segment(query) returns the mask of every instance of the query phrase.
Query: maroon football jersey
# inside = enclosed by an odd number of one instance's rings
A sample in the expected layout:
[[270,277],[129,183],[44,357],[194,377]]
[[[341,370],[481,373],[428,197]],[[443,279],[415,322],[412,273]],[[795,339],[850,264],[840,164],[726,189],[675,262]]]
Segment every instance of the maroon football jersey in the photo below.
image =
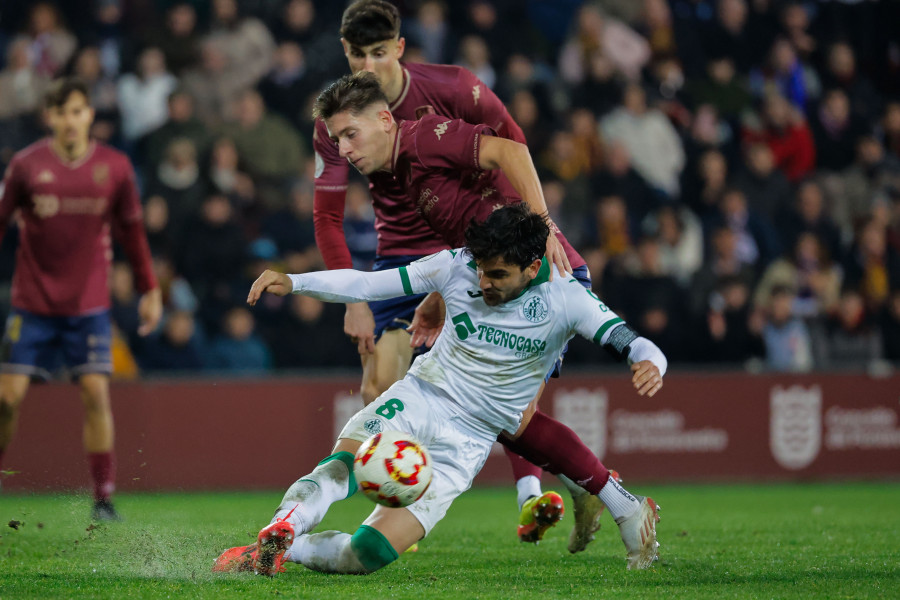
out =
[[[475,124],[487,123],[502,136],[524,143],[524,135],[495,94],[473,74],[462,67],[426,64],[403,64],[403,92],[390,107],[396,120],[415,120],[424,112],[434,112]],[[344,192],[347,188],[349,163],[339,156],[337,145],[329,138],[323,121],[316,122],[313,144],[316,155],[316,231],[318,244],[329,269],[352,267],[341,227],[344,209]],[[424,223],[404,189],[391,174],[375,173],[369,178],[378,235],[377,254],[382,255],[431,254],[447,247],[443,239]]]
[[12,286],[12,306],[43,316],[77,316],[109,308],[108,276],[112,256],[111,229],[115,232],[125,248],[133,267],[139,291],[144,292],[157,286],[142,221],[142,211],[132,167],[125,155],[103,144],[92,142],[85,156],[74,162],[67,162],[53,150],[50,139],[44,139],[24,149],[14,156],[6,172],[0,204],[0,237],[16,209],[20,211],[20,234]]
[[[392,172],[405,186],[409,195],[415,199],[416,209],[428,224],[452,247],[463,247],[465,230],[472,219],[483,222],[494,209],[510,204],[521,202],[521,197],[500,169],[482,170],[479,165],[480,140],[483,135],[496,135],[487,125],[472,125],[461,120],[435,115],[428,115],[417,121],[401,121],[392,157]],[[557,231],[557,235],[573,268],[584,265],[585,261],[571,246],[562,234]]]

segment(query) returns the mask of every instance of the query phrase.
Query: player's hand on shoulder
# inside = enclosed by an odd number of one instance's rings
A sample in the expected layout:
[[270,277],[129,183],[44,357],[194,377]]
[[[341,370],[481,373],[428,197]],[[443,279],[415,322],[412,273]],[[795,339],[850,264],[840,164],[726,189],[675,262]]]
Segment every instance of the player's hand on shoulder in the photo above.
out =
[[[560,273],[572,273],[572,268],[567,256],[564,248],[556,236],[553,225],[551,225],[551,230],[547,240],[546,253],[547,258],[551,265],[555,265]],[[553,280],[553,270],[551,267],[550,274],[550,279]]]
[[250,306],[254,306],[261,296],[263,292],[268,292],[280,296],[284,296],[292,292],[293,288],[292,282],[288,276],[282,273],[267,269],[262,273],[252,285],[248,296],[247,301]]
[[358,351],[360,355],[364,355],[374,353],[375,349],[374,331],[375,327],[374,317],[370,309],[366,303],[357,303],[347,304],[344,322],[344,331],[346,335],[350,337],[352,341],[358,345]]
[[416,348],[424,344],[428,347],[432,347],[441,331],[444,323],[446,307],[441,296],[438,292],[431,292],[415,309],[413,320],[407,330],[411,334],[410,347]]
[[662,376],[657,366],[652,362],[648,360],[632,363],[631,368],[633,375],[632,382],[639,395],[651,397],[655,395],[663,386]]

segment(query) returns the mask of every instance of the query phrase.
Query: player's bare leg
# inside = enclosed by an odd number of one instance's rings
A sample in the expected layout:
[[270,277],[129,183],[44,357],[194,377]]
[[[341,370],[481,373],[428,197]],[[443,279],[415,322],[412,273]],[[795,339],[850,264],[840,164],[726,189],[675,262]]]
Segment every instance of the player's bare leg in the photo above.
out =
[[89,462],[91,474],[94,484],[94,506],[91,516],[97,520],[118,520],[119,517],[112,505],[110,498],[114,488],[114,430],[109,388],[109,376],[101,373],[87,373],[79,378],[80,393],[84,408],[83,443]]
[[362,355],[363,375],[361,387],[361,394],[365,404],[371,403],[394,383],[405,376],[410,364],[414,350],[410,346],[410,334],[401,329],[385,330],[376,344],[374,353]]
[[0,459],[14,436],[17,425],[20,406],[27,392],[30,382],[30,375],[5,373],[0,375]]
[[329,573],[362,574],[371,573],[389,564],[425,535],[425,531],[418,519],[406,508],[390,508],[379,506],[353,535],[336,531],[329,531],[313,534],[298,535],[284,556],[285,560],[302,564],[313,570]]

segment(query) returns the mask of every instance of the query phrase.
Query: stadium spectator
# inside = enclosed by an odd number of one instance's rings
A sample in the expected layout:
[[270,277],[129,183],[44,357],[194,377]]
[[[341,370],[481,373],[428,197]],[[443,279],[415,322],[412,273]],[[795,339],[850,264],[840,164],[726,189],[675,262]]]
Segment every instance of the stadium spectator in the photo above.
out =
[[616,108],[622,93],[622,84],[616,76],[615,67],[611,60],[599,49],[595,49],[588,55],[585,77],[576,85],[572,88],[571,101],[573,107],[581,107],[590,109],[594,114],[601,118]]
[[715,289],[709,294],[709,302],[700,313],[700,327],[696,340],[689,338],[685,342],[688,349],[692,349],[696,356],[705,362],[741,364],[753,358],[765,355],[761,337],[761,327],[751,322],[750,289],[743,275],[722,275],[716,280]]
[[618,141],[624,144],[628,149],[635,168],[652,186],[670,198],[677,198],[679,194],[679,178],[685,162],[685,155],[681,140],[671,123],[660,111],[647,106],[646,94],[640,84],[632,83],[626,87],[624,94],[624,105],[603,118],[601,125],[602,135],[608,142]]
[[254,180],[240,163],[240,159],[234,140],[226,136],[221,136],[214,142],[210,155],[210,163],[207,175],[213,190],[230,198],[240,205],[252,204],[256,196],[256,192]]
[[584,82],[592,52],[599,49],[609,58],[617,72],[633,83],[640,79],[641,71],[649,62],[651,55],[650,45],[645,39],[623,22],[604,14],[601,8],[591,3],[585,3],[579,9],[570,35],[560,51],[558,69],[561,79],[572,86]]
[[778,215],[777,221],[783,249],[794,248],[798,237],[804,232],[812,232],[823,245],[828,255],[834,260],[840,261],[843,257],[841,238],[841,233],[837,225],[826,210],[824,196],[821,186],[814,180],[806,180],[798,186],[793,205],[790,209]]
[[[322,302],[314,298],[300,295],[295,295],[289,299],[286,310],[287,315],[267,337],[273,355],[274,363],[277,368],[303,369],[344,367],[348,368],[355,367],[360,362],[355,349],[338,336],[334,336],[334,331],[339,331],[343,322],[342,309]],[[314,344],[309,340],[315,340]]]
[[304,100],[317,90],[318,80],[314,79],[310,71],[305,54],[301,46],[291,41],[285,41],[278,45],[275,52],[273,68],[259,84],[257,88],[264,102],[265,106],[291,123],[294,127],[299,128],[307,118]]
[[346,206],[343,224],[345,237],[352,261],[354,270],[371,270],[375,257],[377,245],[377,233],[374,225],[375,217],[367,187],[356,181],[349,183],[346,196]]
[[734,179],[734,186],[741,190],[746,197],[748,206],[772,223],[776,223],[781,215],[790,209],[792,191],[790,185],[782,172],[776,169],[773,155],[769,147],[765,144],[757,143],[748,147],[745,152],[746,160]]
[[780,252],[780,246],[777,234],[771,222],[748,207],[745,195],[738,188],[729,188],[722,195],[719,204],[718,220],[724,223],[734,231],[737,237],[737,259],[745,264],[755,265],[758,270],[766,267]]
[[212,340],[207,351],[206,368],[241,375],[259,375],[268,372],[272,366],[271,352],[262,339],[256,334],[254,315],[245,307],[234,307],[225,314],[221,328],[221,333]]
[[41,105],[45,93],[50,84],[51,80],[49,76],[39,74],[31,65],[29,42],[24,39],[17,39],[10,44],[7,50],[7,61],[6,66],[0,73],[0,119],[7,119],[19,117],[35,112]]
[[712,230],[708,237],[710,241],[709,256],[694,276],[690,287],[691,291],[691,298],[692,314],[701,315],[706,313],[707,309],[712,303],[713,295],[720,286],[721,281],[728,279],[736,280],[749,290],[756,282],[754,267],[738,259],[738,235],[732,228],[722,222]]
[[201,39],[197,29],[197,16],[195,6],[191,2],[180,0],[171,4],[165,14],[163,27],[152,29],[147,41],[148,45],[160,48],[165,57],[165,62],[174,74],[179,77],[198,64],[201,59]]
[[857,236],[844,264],[845,288],[858,292],[864,300],[864,309],[875,315],[884,306],[891,289],[900,289],[900,254],[887,244],[885,225],[871,217],[859,226]]
[[509,104],[510,115],[521,126],[523,133],[527,137],[529,150],[532,156],[542,156],[549,145],[552,134],[552,126],[540,112],[539,105],[532,92],[525,88],[514,93]]
[[658,199],[656,195],[647,183],[632,166],[631,160],[628,149],[622,141],[614,141],[605,146],[605,160],[602,166],[592,177],[590,181],[590,188],[594,197],[601,197],[605,195],[613,195],[622,197],[626,202],[629,213],[637,223],[657,207]]
[[262,21],[254,17],[243,15],[237,0],[211,0],[212,14],[208,39],[217,41],[224,52],[228,71],[238,78],[237,84],[244,88],[252,87],[271,70],[275,48],[275,42],[271,34]]
[[313,186],[311,182],[303,181],[295,184],[292,188],[290,196],[290,203],[286,207],[273,212],[264,220],[261,230],[262,234],[273,240],[276,245],[278,253],[283,256],[292,252],[301,253],[316,252],[315,235],[313,219],[314,202],[313,197]]
[[459,45],[456,59],[454,63],[469,70],[490,88],[494,89],[497,82],[497,73],[492,65],[490,51],[484,38],[477,35],[469,35],[462,38]]
[[199,214],[189,226],[191,234],[185,239],[179,253],[178,271],[190,282],[205,310],[202,318],[215,324],[218,320],[218,313],[224,309],[223,303],[230,302],[230,283],[236,270],[240,270],[244,260],[246,244],[241,227],[236,222],[232,205],[224,195],[212,194],[204,200]]
[[718,150],[710,149],[700,155],[693,168],[686,169],[684,176],[684,192],[683,197],[686,203],[699,217],[706,219],[716,212],[720,197],[727,188],[729,179],[728,163],[723,153]]
[[44,106],[52,134],[15,155],[7,171],[0,200],[0,236],[4,233],[14,211],[18,211],[21,227],[12,290],[12,306],[3,340],[3,362],[0,377],[0,459],[14,434],[19,408],[29,387],[32,376],[49,379],[61,358],[79,384],[81,398],[85,408],[83,440],[94,485],[93,520],[115,520],[119,518],[110,500],[114,485],[113,427],[109,390],[111,330],[109,276],[110,263],[109,238],[111,229],[125,249],[142,295],[137,307],[140,318],[139,334],[148,335],[157,326],[162,309],[161,293],[153,274],[133,170],[125,155],[90,139],[89,132],[94,117],[86,85],[75,79],[60,79],[49,89]]
[[298,175],[301,167],[304,150],[303,144],[296,130],[283,118],[277,115],[268,113],[259,93],[254,90],[247,90],[240,95],[237,106],[237,119],[232,123],[227,123],[222,129],[223,134],[233,140],[238,153],[240,164],[245,166],[249,175],[258,183],[257,189],[269,206],[273,208],[284,205],[284,189],[289,180]]
[[882,141],[887,152],[891,153],[895,158],[900,159],[900,102],[891,102],[886,106],[878,128],[882,136]]
[[56,5],[50,2],[40,1],[31,5],[29,13],[27,29],[24,35],[17,38],[28,42],[32,67],[37,75],[51,78],[61,74],[64,68],[77,49],[78,45],[77,39],[64,25],[61,13]]
[[451,62],[455,50],[456,42],[451,28],[447,20],[447,6],[439,0],[425,0],[418,4],[415,16],[407,21],[406,34],[411,44],[421,49],[426,62],[434,64],[446,64]]
[[766,66],[753,69],[750,74],[749,83],[751,91],[758,97],[763,97],[769,94],[776,93],[781,95],[785,98],[799,111],[806,111],[808,107],[819,95],[821,88],[821,84],[815,72],[802,62],[797,56],[790,42],[783,38],[779,38],[774,43],[769,53],[769,57]]
[[206,181],[202,178],[197,156],[197,151],[192,141],[186,138],[173,138],[166,149],[164,157],[150,178],[147,188],[149,193],[163,198],[167,204],[168,222],[166,228],[173,239],[180,240],[186,237],[188,224],[198,212],[207,192]]
[[769,307],[776,289],[780,287],[791,289],[795,294],[792,304],[791,313],[795,316],[806,319],[820,317],[833,313],[837,308],[842,282],[842,274],[837,262],[833,262],[824,246],[814,233],[804,232],[799,235],[790,258],[781,258],[772,263],[764,272],[754,292],[753,303],[756,310],[764,310]]
[[205,39],[201,46],[201,59],[199,64],[185,71],[181,78],[183,85],[195,100],[196,106],[196,113],[206,126],[214,128],[234,116],[234,107],[240,94],[244,91],[249,83],[245,77],[240,77],[236,71],[237,67],[230,64],[221,40],[215,39]]
[[900,189],[900,160],[892,154],[887,154],[881,142],[873,136],[864,136],[856,142],[856,161],[840,174],[839,178],[830,180],[835,186],[833,190],[835,205],[832,213],[846,235],[853,230],[859,222],[886,208],[891,189]]
[[858,139],[867,133],[864,123],[851,111],[850,103],[844,91],[836,88],[826,92],[812,120],[812,130],[815,140],[817,157],[816,161],[818,169],[834,172],[842,171],[853,163],[855,156],[855,146]]
[[823,73],[823,86],[827,89],[839,89],[843,91],[849,100],[851,112],[860,116],[870,121],[877,117],[882,107],[882,101],[870,80],[857,69],[855,53],[852,48],[847,42],[841,41],[835,43],[829,48],[826,67]]
[[721,57],[726,56],[732,60],[739,73],[746,76],[757,62],[760,52],[760,46],[766,42],[754,36],[755,32],[749,24],[747,3],[743,0],[718,0],[716,4],[715,19],[705,27],[696,27],[695,31],[702,32],[703,42],[703,47],[707,56]]
[[712,104],[722,116],[730,122],[735,123],[741,115],[752,107],[752,96],[743,81],[738,78],[732,59],[727,56],[713,57],[707,62],[705,77],[690,80],[687,85],[687,93],[695,105]]
[[526,51],[528,43],[520,34],[521,30],[515,26],[517,22],[521,28],[527,26],[518,7],[511,3],[505,3],[499,7],[497,2],[490,0],[471,0],[467,2],[466,11],[463,17],[452,25],[464,35],[476,35],[485,41],[488,47],[488,52],[493,66],[506,65],[511,53]]
[[659,242],[661,268],[663,272],[674,277],[682,288],[687,288],[691,279],[701,266],[703,261],[704,244],[702,228],[699,219],[690,210],[683,206],[664,206],[643,220],[643,228],[656,236]]
[[139,365],[143,370],[152,373],[195,372],[204,368],[206,349],[192,313],[185,311],[175,311],[166,316],[161,333],[146,340],[141,344],[137,357]]
[[132,144],[164,123],[167,117],[167,99],[177,86],[177,79],[166,70],[164,54],[157,48],[150,47],[143,50],[139,56],[136,72],[123,75],[118,82],[118,99],[122,122],[122,135],[126,141]]
[[788,286],[778,285],[772,289],[767,302],[767,321],[763,329],[762,335],[765,347],[766,365],[770,370],[788,372],[807,372],[813,368],[812,342],[809,330],[803,321],[794,314],[793,306],[796,300],[795,290]]
[[811,173],[814,168],[816,155],[814,141],[810,130],[801,112],[790,104],[786,98],[777,93],[769,93],[764,100],[762,123],[757,127],[745,127],[743,134],[744,142],[749,143],[761,142],[767,144],[773,153],[777,167],[782,170],[790,182],[795,183]]
[[155,257],[173,257],[176,246],[169,222],[169,208],[166,199],[161,196],[155,195],[147,198],[144,208],[144,219],[151,255]]
[[814,338],[817,364],[823,369],[848,368],[864,369],[882,358],[882,338],[875,321],[867,310],[865,300],[859,292],[853,289],[845,289],[841,295],[837,312],[825,321],[824,325],[815,332]]
[[177,138],[190,140],[195,148],[198,161],[204,162],[211,145],[211,137],[209,131],[197,117],[194,100],[190,93],[182,87],[178,87],[167,97],[167,119],[160,126],[145,137],[143,144],[143,154],[147,168],[151,173],[163,161],[167,147]]
[[92,104],[95,110],[95,119],[91,131],[92,137],[104,142],[115,142],[120,132],[120,115],[117,86],[114,77],[105,71],[102,61],[102,56],[100,48],[95,46],[85,46],[80,49],[75,56],[73,74],[87,84],[92,100]]

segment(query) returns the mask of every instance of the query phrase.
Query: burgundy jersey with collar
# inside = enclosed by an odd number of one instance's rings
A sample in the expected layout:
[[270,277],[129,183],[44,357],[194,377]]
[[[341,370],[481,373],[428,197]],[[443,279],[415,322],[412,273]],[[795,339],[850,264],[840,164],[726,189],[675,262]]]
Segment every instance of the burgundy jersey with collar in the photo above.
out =
[[[416,120],[424,113],[437,113],[475,124],[487,124],[502,136],[524,143],[524,135],[495,94],[471,72],[459,66],[424,64],[403,64],[403,86],[401,95],[389,106],[396,120]],[[347,160],[340,157],[336,143],[329,139],[324,122],[320,118],[316,123],[313,144],[316,155],[315,198],[315,217],[317,242],[328,269],[353,267],[342,230],[345,196],[350,166]],[[382,256],[431,254],[448,247],[441,237],[423,221],[407,191],[392,174],[374,173],[369,179],[378,236],[377,253]]]
[[65,161],[52,148],[50,138],[35,143],[16,154],[8,167],[0,200],[0,237],[18,208],[20,232],[12,288],[12,307],[45,316],[74,316],[88,314],[110,308],[108,281],[112,255],[111,232],[116,234],[130,259],[139,291],[144,292],[156,287],[142,216],[142,210],[132,167],[125,154],[102,144],[92,141],[85,156],[74,162]]
[[[500,169],[484,170],[479,166],[479,153],[481,138],[485,135],[497,135],[488,125],[472,125],[461,120],[435,115],[427,115],[416,121],[400,121],[392,156],[392,171],[415,200],[416,209],[423,219],[452,247],[465,246],[464,232],[471,220],[484,221],[494,209],[523,201],[521,197]],[[573,269],[583,265],[585,261],[574,249],[560,232],[556,230],[557,237],[562,245]]]

